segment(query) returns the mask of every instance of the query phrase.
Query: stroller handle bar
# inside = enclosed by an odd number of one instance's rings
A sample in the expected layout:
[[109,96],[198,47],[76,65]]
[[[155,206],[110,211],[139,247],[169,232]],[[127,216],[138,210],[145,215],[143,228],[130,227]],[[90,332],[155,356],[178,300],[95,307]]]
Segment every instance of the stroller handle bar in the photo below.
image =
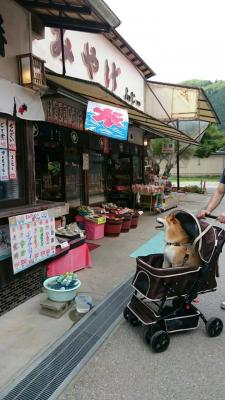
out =
[[218,219],[218,216],[212,215],[210,214],[205,217],[213,219]]

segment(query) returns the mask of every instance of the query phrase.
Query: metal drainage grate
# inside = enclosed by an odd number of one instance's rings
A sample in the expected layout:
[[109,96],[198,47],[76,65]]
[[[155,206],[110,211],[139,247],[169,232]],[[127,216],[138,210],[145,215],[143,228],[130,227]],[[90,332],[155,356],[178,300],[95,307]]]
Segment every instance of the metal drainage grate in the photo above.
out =
[[118,321],[121,317],[122,312],[129,300],[133,290],[131,286],[131,279],[129,279],[117,288],[101,303],[96,307],[66,334],[49,349],[47,354],[45,354],[36,362],[36,366],[31,366],[30,370],[25,372],[4,391],[0,396],[0,400],[42,400],[55,399],[69,382],[76,374],[111,332]]

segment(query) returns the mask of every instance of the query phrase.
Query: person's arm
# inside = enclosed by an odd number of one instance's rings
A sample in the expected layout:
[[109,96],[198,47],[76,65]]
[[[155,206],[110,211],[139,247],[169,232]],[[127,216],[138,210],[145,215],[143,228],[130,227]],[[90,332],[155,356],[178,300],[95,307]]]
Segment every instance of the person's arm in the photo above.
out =
[[[198,217],[200,218],[204,218],[205,216],[210,214],[220,203],[225,193],[225,184],[221,183],[220,182],[215,192],[210,199],[206,209],[202,210],[198,213]],[[225,213],[222,213],[220,216],[219,218],[220,222],[225,222]],[[221,217],[222,220],[220,220],[220,217]]]

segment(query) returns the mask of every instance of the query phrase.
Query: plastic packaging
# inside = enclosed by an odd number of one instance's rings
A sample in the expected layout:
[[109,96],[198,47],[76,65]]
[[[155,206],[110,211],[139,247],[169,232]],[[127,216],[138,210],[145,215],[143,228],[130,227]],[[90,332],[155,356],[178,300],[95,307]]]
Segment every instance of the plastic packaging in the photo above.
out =
[[77,312],[83,314],[89,312],[92,307],[93,307],[92,302],[92,297],[86,294],[78,294],[75,299],[76,307]]

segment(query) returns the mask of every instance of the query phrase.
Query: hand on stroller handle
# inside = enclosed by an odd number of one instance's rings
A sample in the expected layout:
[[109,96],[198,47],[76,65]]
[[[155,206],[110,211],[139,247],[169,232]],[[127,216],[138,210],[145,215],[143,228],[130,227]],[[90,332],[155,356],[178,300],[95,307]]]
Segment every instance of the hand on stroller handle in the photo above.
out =
[[209,214],[205,216],[207,217],[205,218],[218,219],[218,216],[210,214]]

